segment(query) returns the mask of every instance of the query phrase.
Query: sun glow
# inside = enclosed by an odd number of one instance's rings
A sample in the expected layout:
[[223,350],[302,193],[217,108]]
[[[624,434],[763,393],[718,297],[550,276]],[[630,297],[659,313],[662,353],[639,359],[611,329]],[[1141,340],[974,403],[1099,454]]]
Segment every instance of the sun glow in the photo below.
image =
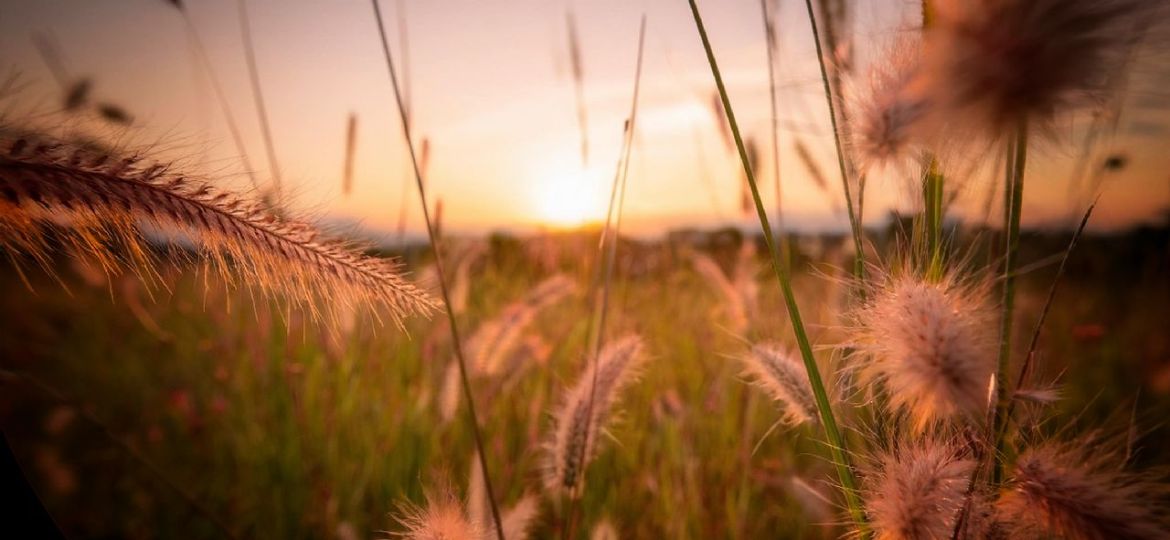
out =
[[586,169],[573,172],[563,172],[544,175],[538,180],[534,190],[534,204],[539,218],[542,222],[559,227],[575,227],[601,220],[604,211],[600,195],[603,185],[601,175],[595,171]]

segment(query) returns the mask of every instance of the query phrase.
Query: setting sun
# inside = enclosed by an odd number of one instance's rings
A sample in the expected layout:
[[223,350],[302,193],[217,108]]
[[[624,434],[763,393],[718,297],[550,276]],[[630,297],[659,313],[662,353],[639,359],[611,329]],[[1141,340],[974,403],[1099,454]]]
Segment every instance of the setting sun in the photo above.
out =
[[554,173],[541,176],[534,188],[534,205],[539,220],[547,224],[560,227],[574,227],[600,220],[604,214],[604,208],[598,187],[606,184],[596,170],[586,169],[573,172]]

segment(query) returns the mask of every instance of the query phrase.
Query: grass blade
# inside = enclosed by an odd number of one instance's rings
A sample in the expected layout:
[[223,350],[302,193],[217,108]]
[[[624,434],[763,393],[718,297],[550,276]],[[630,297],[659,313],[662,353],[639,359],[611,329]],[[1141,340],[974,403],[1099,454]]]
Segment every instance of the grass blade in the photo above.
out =
[[[378,0],[371,0],[394,93],[403,133],[408,149],[422,209],[435,261],[436,272],[452,337],[453,346],[459,370],[463,396],[467,404],[468,418],[477,450],[485,488],[494,523],[501,524],[502,522],[486,461],[486,456],[467,372],[466,363],[445,277],[443,261],[437,235],[432,224],[423,181],[411,135],[411,129],[390,50]],[[499,526],[495,527],[497,540],[505,540],[503,528]]]
[[837,425],[811,346],[804,327],[791,285],[788,268],[782,263],[776,242],[773,237],[754,174],[751,169],[745,147],[716,61],[695,0],[688,0],[725,111],[743,165],[750,184],[752,194],[765,239],[771,256],[772,266],[783,293],[790,320],[813,392],[818,411],[849,510],[857,526],[864,536],[868,536],[865,516],[857,490],[857,483],[848,456],[844,440]]

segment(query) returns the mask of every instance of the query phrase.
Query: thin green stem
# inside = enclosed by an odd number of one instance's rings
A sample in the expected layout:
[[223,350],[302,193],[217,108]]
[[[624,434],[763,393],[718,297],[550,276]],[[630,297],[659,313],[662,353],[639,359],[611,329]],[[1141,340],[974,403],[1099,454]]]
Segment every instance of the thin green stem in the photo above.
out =
[[1028,142],[1027,121],[1021,121],[1014,138],[1011,174],[1005,190],[1008,199],[1006,252],[1004,266],[1000,345],[995,382],[996,388],[996,404],[993,416],[995,451],[993,458],[992,483],[997,485],[1002,480],[1004,449],[1003,424],[1006,420],[1009,391],[1007,379],[1011,355],[1015,297],[1016,293],[1016,270],[1018,266],[1020,224]]
[[857,484],[844,441],[831,409],[831,405],[804,326],[791,284],[789,269],[783,263],[768,220],[767,215],[725,87],[695,0],[688,0],[730,127],[750,188],[767,247],[771,256],[772,266],[782,291],[792,327],[810,383],[831,454],[849,510],[862,536],[868,537],[868,528],[857,489]]
[[923,186],[924,217],[926,249],[925,274],[928,280],[935,281],[941,279],[943,271],[942,226],[944,211],[943,206],[945,177],[940,173],[937,160],[932,158],[925,173]]
[[[599,253],[604,259],[605,274],[595,303],[590,351],[593,367],[585,418],[592,418],[599,369],[597,368],[604,339],[604,333],[609,301],[609,297],[615,266],[617,246],[619,242],[623,208],[636,120],[643,58],[646,18],[643,14],[640,24],[636,67],[631,108],[624,134],[622,151],[611,189],[611,193],[605,226],[602,232]],[[576,522],[581,503],[579,496],[573,498],[569,522],[563,535],[570,539],[576,528]],[[586,421],[581,448],[587,448],[591,432]],[[577,457],[577,470],[583,474],[586,456],[583,451]]]
[[[844,194],[846,201],[846,206],[856,253],[854,261],[854,275],[859,283],[863,282],[865,273],[864,260],[864,250],[861,225],[854,210],[854,204],[850,186],[850,176],[846,164],[837,117],[837,112],[824,55],[819,31],[811,0],[805,0],[814,41],[816,53],[829,113],[839,170],[842,180]],[[864,294],[864,287],[858,287],[859,294]]]
[[459,369],[463,398],[467,403],[468,419],[476,447],[485,489],[494,521],[497,540],[505,540],[501,518],[487,465],[486,455],[467,372],[465,357],[449,294],[439,242],[430,217],[430,208],[427,202],[424,185],[411,134],[411,129],[394,65],[379,5],[377,0],[371,0],[394,93],[403,133],[407,146],[430,242],[433,253],[436,272],[452,338],[454,351]]
[[776,198],[775,203],[775,212],[776,229],[784,262],[788,265],[790,256],[788,246],[787,238],[783,231],[783,203],[781,177],[779,143],[779,122],[777,110],[777,92],[775,76],[776,35],[774,23],[772,19],[773,14],[769,8],[769,0],[760,0],[765,36],[765,43],[770,104],[770,119],[772,150],[772,168]]

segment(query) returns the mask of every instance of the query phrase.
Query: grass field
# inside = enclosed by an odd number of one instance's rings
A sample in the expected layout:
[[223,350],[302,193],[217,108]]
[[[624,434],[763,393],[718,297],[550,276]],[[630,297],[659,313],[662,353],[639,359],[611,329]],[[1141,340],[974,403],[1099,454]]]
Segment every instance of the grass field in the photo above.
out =
[[[2,309],[7,319],[0,337],[4,390],[0,394],[0,423],[59,525],[73,537],[221,536],[199,507],[239,537],[369,537],[399,527],[389,515],[407,501],[424,504],[424,490],[447,481],[464,492],[474,445],[460,418],[445,421],[440,407],[451,349],[443,318],[409,320],[406,334],[359,319],[336,336],[298,314],[182,270],[162,269],[166,287],[145,288],[133,274],[109,277],[63,267],[61,285],[35,272],[30,292],[11,269],[5,271]],[[742,377],[746,338],[789,341],[776,286],[758,271],[760,310],[745,336],[732,335],[718,292],[690,267],[682,243],[623,243],[613,294],[611,335],[635,330],[644,338],[650,360],[641,379],[620,400],[620,420],[610,432],[613,438],[589,469],[580,532],[605,519],[629,538],[834,537],[840,501],[817,434],[809,426],[772,430],[779,412]],[[1115,238],[1090,237],[1075,254],[1041,341],[1042,378],[1061,378],[1060,412],[1036,429],[1054,431],[1077,425],[1127,431],[1132,416],[1138,427],[1132,460],[1144,466],[1170,464],[1170,438],[1162,421],[1170,411],[1170,344],[1160,327],[1169,296],[1167,230],[1157,229]],[[588,307],[580,293],[545,309],[526,334],[541,341],[505,373],[472,378],[498,498],[505,507],[541,483],[542,443],[550,436],[550,415],[565,387],[583,367]],[[550,272],[567,270],[584,291],[589,269],[575,264],[574,249],[590,242],[566,235],[537,254],[523,240],[493,237],[486,255],[471,266],[468,304],[459,321],[473,331]],[[844,257],[837,246],[798,260],[797,292],[826,373],[840,361],[828,347],[844,339],[835,319],[843,303]],[[1033,325],[1054,270],[1049,264],[1024,275],[1018,323],[1022,329]],[[1025,265],[1061,251],[1062,237],[1025,236]],[[739,234],[711,235],[710,251],[725,269],[736,265]],[[545,500],[534,537],[552,537],[564,526],[562,510]],[[850,439],[866,438],[863,420],[847,418]]]

